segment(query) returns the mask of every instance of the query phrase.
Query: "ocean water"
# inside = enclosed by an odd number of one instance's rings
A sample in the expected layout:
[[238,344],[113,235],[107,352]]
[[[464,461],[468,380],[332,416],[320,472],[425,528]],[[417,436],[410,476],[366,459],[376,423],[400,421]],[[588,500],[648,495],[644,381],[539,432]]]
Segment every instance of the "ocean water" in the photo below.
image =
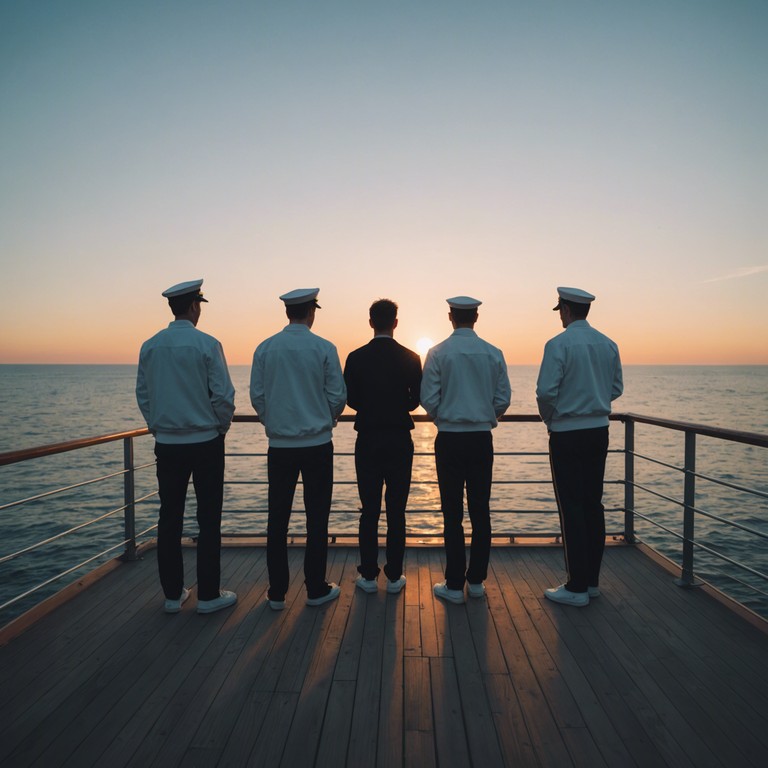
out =
[[[4,428],[0,434],[0,452],[144,427],[134,396],[135,365],[0,365],[0,408]],[[111,556],[122,552],[123,513],[107,514],[123,506],[122,477],[116,476],[22,505],[0,509],[0,558],[97,517],[106,516],[101,521],[14,560],[0,564],[0,603],[78,562],[115,546]],[[752,432],[768,435],[768,366],[625,366],[625,395],[614,403],[614,410]],[[768,573],[766,540],[727,525],[733,523],[768,534],[768,502],[737,489],[746,487],[768,494],[767,450],[700,436],[697,441],[697,472],[728,485],[697,479],[696,540],[761,573]],[[558,532],[558,522],[549,473],[546,430],[541,423],[506,423],[493,432],[496,452],[493,495],[494,529],[505,533]],[[636,490],[635,507],[640,514],[650,516],[673,533],[637,519],[636,534],[679,563],[683,516],[679,505],[667,499],[683,499],[683,474],[663,465],[683,466],[683,433],[639,423],[635,431],[636,452],[662,463],[637,459],[635,481],[652,491]],[[235,424],[229,435],[223,531],[231,533],[266,530],[266,461],[266,441],[260,424]],[[0,506],[122,469],[122,442],[117,442],[0,468]],[[429,423],[419,423],[413,433],[417,453],[408,517],[408,534],[426,537],[441,533],[438,492],[434,480],[434,461],[430,454],[436,429]],[[345,422],[334,433],[336,481],[331,528],[339,532],[356,533],[358,504],[353,467],[354,430]],[[695,572],[768,617],[768,583],[703,552],[696,552]],[[605,501],[609,533],[622,529],[624,455],[611,452],[606,473]],[[537,366],[510,366],[513,397],[510,414],[534,414]],[[136,462],[144,468],[135,474],[137,498],[156,491],[151,437],[135,440]],[[249,366],[232,366],[238,413],[253,414],[248,395]],[[137,507],[137,531],[149,530],[156,520],[157,502],[154,496]],[[0,614],[0,624],[58,587],[52,585]],[[624,445],[624,425],[612,421],[611,448],[617,451]],[[300,488],[291,529],[298,534],[304,531]],[[189,510],[185,533],[195,533],[194,513]]]

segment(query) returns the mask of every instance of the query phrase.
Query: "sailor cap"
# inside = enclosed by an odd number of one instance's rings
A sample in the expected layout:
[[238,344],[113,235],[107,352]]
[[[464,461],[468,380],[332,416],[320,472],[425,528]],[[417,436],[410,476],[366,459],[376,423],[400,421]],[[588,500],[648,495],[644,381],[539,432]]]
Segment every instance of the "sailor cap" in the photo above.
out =
[[448,306],[454,309],[475,309],[481,305],[481,301],[471,297],[465,296],[459,296],[446,299]]
[[284,294],[280,296],[280,300],[284,302],[286,306],[308,303],[314,301],[316,307],[320,308],[319,303],[318,305],[316,299],[319,292],[319,288],[310,288],[306,289],[296,289]]
[[557,287],[558,297],[558,303],[553,309],[554,312],[560,309],[560,300],[563,300],[580,304],[589,304],[595,300],[595,296],[587,292],[577,288],[567,287]]
[[204,280],[202,279],[183,282],[172,286],[163,292],[162,296],[168,299],[183,296],[190,294],[197,294],[197,300],[208,303],[200,290]]

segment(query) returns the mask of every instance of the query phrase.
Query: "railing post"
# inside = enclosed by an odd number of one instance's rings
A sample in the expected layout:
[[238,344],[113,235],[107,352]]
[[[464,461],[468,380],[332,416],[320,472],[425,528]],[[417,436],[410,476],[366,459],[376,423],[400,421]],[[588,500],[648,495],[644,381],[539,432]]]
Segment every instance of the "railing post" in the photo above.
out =
[[133,561],[137,559],[136,550],[135,501],[135,493],[134,476],[135,472],[133,439],[129,437],[124,439],[124,504],[125,508],[124,517],[124,538],[126,545],[122,560]]
[[687,587],[696,585],[693,568],[694,564],[694,538],[695,534],[694,519],[695,495],[696,445],[696,433],[686,429],[685,434],[684,486],[683,550],[682,555],[682,568],[681,577],[675,581],[680,586]]
[[625,422],[625,432],[624,447],[625,451],[624,472],[624,538],[627,543],[635,543],[634,517],[635,505],[635,459],[634,455],[635,445],[634,437],[635,433],[635,424],[633,419],[628,418]]

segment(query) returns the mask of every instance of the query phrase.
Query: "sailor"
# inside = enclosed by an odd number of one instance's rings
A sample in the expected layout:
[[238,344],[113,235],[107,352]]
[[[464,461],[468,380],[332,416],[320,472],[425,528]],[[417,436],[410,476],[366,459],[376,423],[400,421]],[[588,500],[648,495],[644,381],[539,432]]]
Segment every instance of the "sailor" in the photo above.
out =
[[189,596],[184,580],[181,540],[188,482],[192,476],[196,496],[199,531],[197,546],[198,613],[211,613],[235,604],[235,592],[220,589],[220,557],[224,467],[224,441],[235,411],[234,390],[221,344],[213,337],[196,329],[203,303],[207,302],[200,289],[204,281],[199,279],[174,285],[161,294],[167,299],[175,319],[169,325],[144,343],[140,351],[136,389],[137,403],[155,440],[160,507],[157,531],[157,553],[160,581],[165,597],[165,613],[178,613]]
[[269,576],[268,603],[273,610],[283,610],[289,583],[287,533],[298,476],[302,476],[307,535],[304,563],[304,574],[308,605],[319,605],[337,598],[340,592],[338,585],[326,581],[328,526],[333,486],[333,454],[332,431],[346,403],[346,389],[336,347],[310,331],[316,318],[318,288],[293,290],[281,296],[289,323],[280,332],[266,339],[255,350],[251,372],[250,391],[251,402],[264,426],[268,440],[268,507],[267,562]]
[[[421,403],[438,428],[435,444],[435,459],[444,525],[444,540],[446,560],[445,580],[434,585],[434,595],[454,603],[463,603],[465,580],[470,597],[483,598],[491,545],[490,498],[494,452],[491,431],[510,404],[511,392],[506,363],[502,351],[480,338],[474,330],[481,301],[465,295],[447,299],[449,309],[448,318],[455,330],[446,340],[430,349],[425,362],[421,390]],[[463,523],[463,501],[465,488],[472,529],[469,566],[467,568]]]
[[618,347],[611,339],[591,327],[586,319],[595,296],[578,288],[558,287],[558,304],[553,309],[559,312],[564,331],[546,343],[536,388],[538,410],[548,429],[550,462],[563,539],[567,580],[563,585],[545,590],[545,597],[555,602],[582,607],[600,595],[599,576],[605,541],[605,521],[602,500],[611,403],[623,393],[622,371]]

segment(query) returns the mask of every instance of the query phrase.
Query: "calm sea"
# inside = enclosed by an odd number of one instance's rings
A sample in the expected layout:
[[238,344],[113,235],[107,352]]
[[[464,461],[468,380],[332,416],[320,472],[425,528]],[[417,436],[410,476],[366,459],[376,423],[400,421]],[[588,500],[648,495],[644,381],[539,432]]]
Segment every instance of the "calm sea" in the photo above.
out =
[[[0,452],[144,427],[134,398],[135,365],[0,365],[0,411],[3,417]],[[625,366],[625,395],[615,403],[613,410],[768,434],[768,366]],[[727,486],[698,480],[696,539],[763,574],[768,572],[765,540],[720,522],[711,516],[768,534],[767,502],[738,490],[745,487],[768,493],[767,451],[700,437],[697,443],[697,472],[727,482]],[[557,531],[558,525],[552,494],[543,424],[502,424],[495,432],[494,529],[503,532]],[[122,480],[119,476],[19,506],[0,509],[0,558],[122,506]],[[259,424],[237,424],[229,434],[224,532],[264,531],[266,499],[265,459],[266,442]],[[112,547],[119,555],[122,538],[122,514],[118,512],[77,533],[0,565],[0,604],[67,567]],[[0,505],[119,471],[123,462],[121,442],[0,468]],[[681,507],[668,499],[682,499],[682,474],[655,462],[638,460],[635,482],[652,488],[658,494],[637,490],[635,504],[639,513],[652,516],[672,533],[638,519],[637,535],[680,562]],[[341,424],[334,435],[337,480],[331,525],[336,531],[356,532],[358,504],[351,455],[355,441],[351,424]],[[768,598],[756,591],[768,592],[768,583],[717,559],[697,551],[696,572],[768,617]],[[426,536],[442,532],[432,456],[416,456],[408,533]],[[683,434],[638,424],[635,451],[679,468],[683,461]],[[623,454],[609,455],[605,498],[609,531],[621,530],[623,497]],[[534,414],[537,366],[511,366],[512,414]],[[136,440],[137,461],[148,466],[137,474],[137,497],[155,491],[151,437]],[[238,413],[253,414],[248,397],[249,366],[232,366]],[[432,451],[435,430],[431,424],[418,424],[413,436],[418,454]],[[138,530],[150,529],[157,515],[155,497],[137,508]],[[611,423],[611,447],[623,448],[623,424]],[[32,598],[0,613],[0,625],[37,599]],[[292,519],[292,531],[303,532],[302,513]],[[194,514],[188,514],[187,532],[194,533]]]

